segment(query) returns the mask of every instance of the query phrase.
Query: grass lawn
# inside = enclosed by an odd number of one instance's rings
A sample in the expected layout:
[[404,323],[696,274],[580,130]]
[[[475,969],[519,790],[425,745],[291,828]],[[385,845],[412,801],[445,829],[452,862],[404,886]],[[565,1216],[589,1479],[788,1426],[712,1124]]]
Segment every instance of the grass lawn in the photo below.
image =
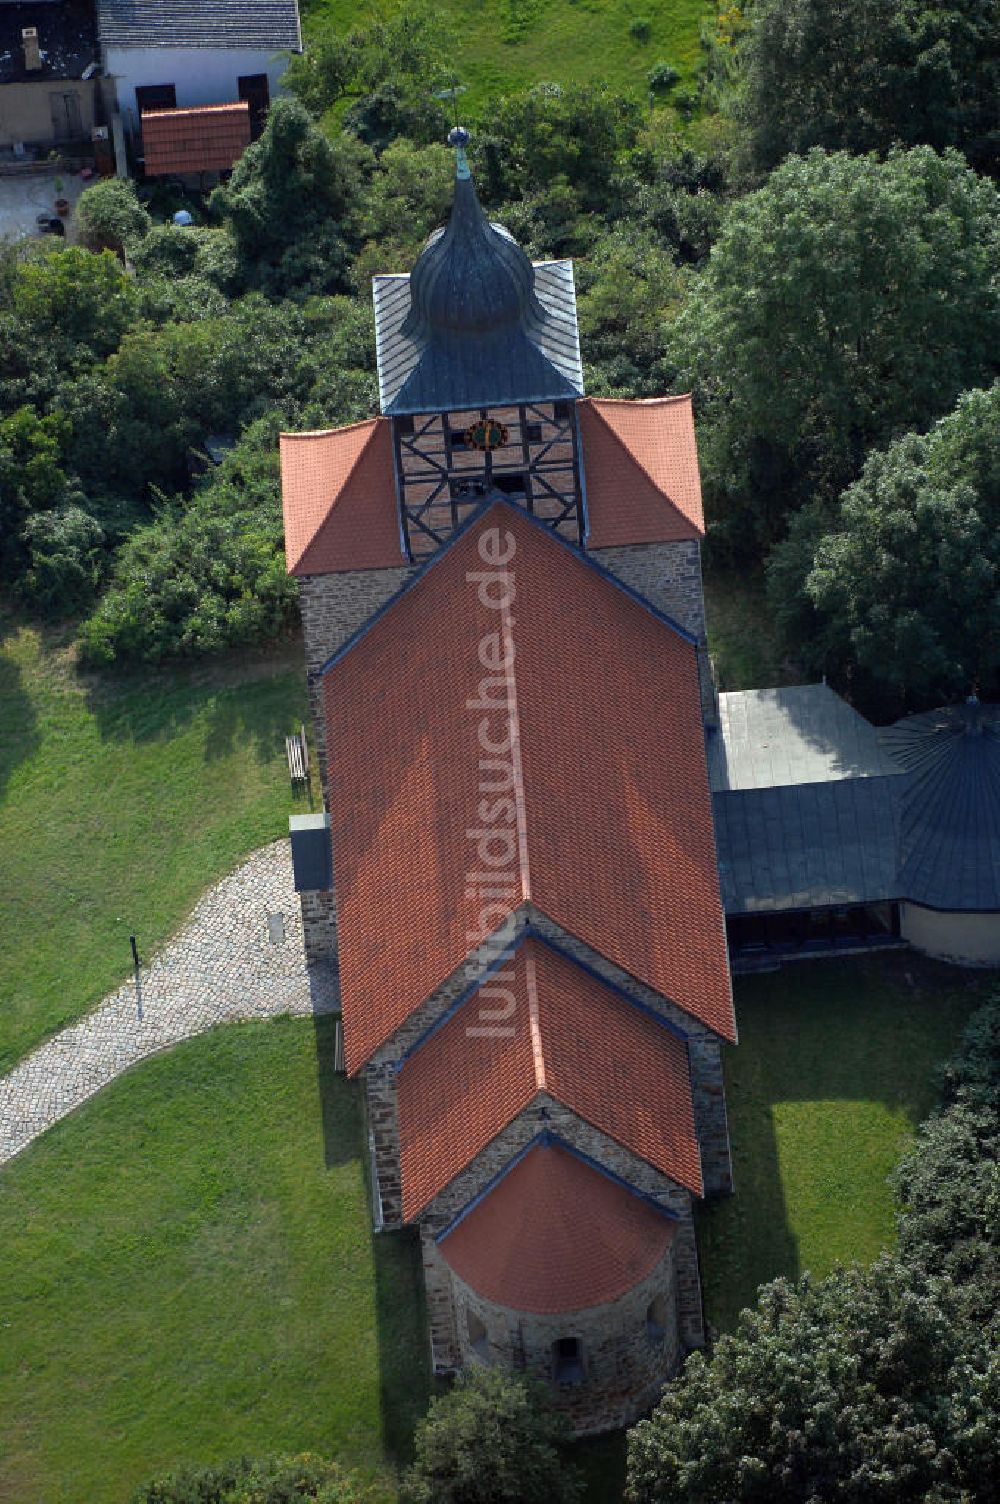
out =
[[[600,83],[646,99],[648,71],[658,62],[668,62],[678,70],[684,84],[690,84],[699,60],[699,32],[702,21],[713,12],[707,0],[471,0],[444,0],[435,8],[448,24],[453,40],[456,75],[468,88],[463,101],[474,109],[491,96],[539,83]],[[303,9],[306,42],[327,21],[342,32],[362,23],[370,12],[354,0],[306,0]],[[630,35],[630,25],[639,19],[649,23],[648,41],[638,41]]]
[[80,678],[63,638],[0,618],[0,913],[0,1075],[41,1039],[80,1016],[127,975],[131,965],[129,934],[135,932],[146,956],[181,924],[203,890],[256,848],[286,831],[291,804],[283,737],[306,716],[304,678],[299,644],[264,659],[141,675]]
[[390,1235],[372,1242],[365,1180],[361,1102],[357,1088],[332,1072],[330,1022],[287,1021],[232,1026],[188,1042],[118,1080],[0,1172],[0,1499],[30,1504],[123,1504],[143,1479],[185,1461],[212,1462],[237,1453],[310,1448],[358,1467],[394,1499],[392,1462],[405,1452],[413,1424],[427,1404],[429,1382],[418,1253],[413,1240]]
[[868,1262],[893,1241],[893,1205],[886,1179],[915,1126],[937,1102],[935,1070],[952,1051],[965,1020],[993,985],[989,980],[923,960],[912,953],[802,964],[774,973],[735,979],[739,1047],[726,1050],[725,1072],[737,1195],[703,1210],[699,1219],[699,1242],[708,1319],[720,1330],[732,1329],[741,1308],[753,1302],[757,1285],[780,1274],[827,1273],[836,1260]]

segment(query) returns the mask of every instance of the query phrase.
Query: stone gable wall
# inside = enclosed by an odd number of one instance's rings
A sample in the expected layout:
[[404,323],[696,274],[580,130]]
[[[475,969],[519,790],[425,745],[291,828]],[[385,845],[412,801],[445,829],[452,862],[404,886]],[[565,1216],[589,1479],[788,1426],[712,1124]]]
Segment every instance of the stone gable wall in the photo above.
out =
[[[680,1349],[676,1315],[676,1244],[669,1247],[652,1273],[618,1299],[590,1309],[556,1315],[521,1312],[483,1298],[451,1270],[427,1229],[423,1229],[422,1246],[426,1285],[440,1311],[437,1330],[452,1332],[449,1348],[435,1349],[436,1368],[489,1364],[526,1372],[549,1383],[556,1406],[567,1414],[577,1436],[626,1427],[655,1404],[665,1381],[677,1370]],[[585,1372],[581,1383],[555,1384],[552,1371],[553,1344],[560,1338],[578,1338]],[[653,1302],[659,1301],[663,1335],[650,1333],[647,1316]],[[469,1315],[485,1326],[486,1338],[474,1345],[469,1333]]]

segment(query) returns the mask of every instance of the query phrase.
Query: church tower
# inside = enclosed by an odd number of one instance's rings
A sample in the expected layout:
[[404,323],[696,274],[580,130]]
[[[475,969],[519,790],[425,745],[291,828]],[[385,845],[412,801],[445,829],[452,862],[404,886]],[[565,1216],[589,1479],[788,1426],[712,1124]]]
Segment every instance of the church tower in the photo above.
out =
[[429,240],[409,275],[374,279],[381,416],[339,430],[281,436],[287,567],[298,579],[325,814],[293,819],[292,852],[308,954],[338,959],[346,1071],[365,1082],[376,1228],[419,1227],[434,1368],[443,1374],[476,1363],[499,1364],[546,1378],[579,1435],[627,1425],[652,1404],[684,1352],[705,1340],[693,1202],[733,1189],[720,1043],[736,1040],[704,740],[715,710],[706,657],[699,549],[704,526],[690,398],[629,402],[584,396],[571,262],[533,262],[481,209],[467,164],[465,131],[455,130],[456,191],[449,223]]

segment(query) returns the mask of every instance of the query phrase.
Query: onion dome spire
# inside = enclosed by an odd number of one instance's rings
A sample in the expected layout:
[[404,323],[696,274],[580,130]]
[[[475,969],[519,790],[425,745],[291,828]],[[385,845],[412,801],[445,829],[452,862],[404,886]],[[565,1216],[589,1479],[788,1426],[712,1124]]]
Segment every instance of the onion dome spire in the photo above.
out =
[[528,256],[503,229],[490,223],[479,202],[466,155],[469,134],[463,127],[454,127],[447,140],[456,152],[455,193],[448,226],[429,241],[409,276],[411,307],[401,332],[418,343],[432,339],[436,330],[484,334],[520,325],[529,336],[540,331],[547,317],[534,292],[534,269]]

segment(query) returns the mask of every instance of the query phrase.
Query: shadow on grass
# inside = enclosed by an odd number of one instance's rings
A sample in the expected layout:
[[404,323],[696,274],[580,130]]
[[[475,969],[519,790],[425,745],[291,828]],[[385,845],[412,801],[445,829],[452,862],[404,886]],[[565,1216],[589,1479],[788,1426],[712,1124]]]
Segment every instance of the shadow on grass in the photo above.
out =
[[359,1082],[347,1080],[335,1067],[336,1016],[325,1014],[313,1017],[317,1067],[317,1079],[323,1135],[325,1167],[333,1168],[366,1153],[363,1102]]
[[194,666],[152,667],[144,671],[117,669],[81,675],[88,704],[103,739],[143,743],[173,738],[198,717],[206,723],[204,754],[207,763],[229,756],[238,745],[250,746],[257,763],[267,763],[283,755],[286,736],[308,719],[304,672],[297,651],[284,644],[272,653],[244,659],[237,655],[207,661]]
[[413,1431],[427,1409],[432,1389],[419,1233],[414,1227],[375,1235],[374,1246],[381,1410],[384,1451],[397,1468],[405,1466],[413,1457]]
[[18,665],[3,653],[3,638],[0,636],[0,797],[4,791],[14,770],[37,750],[40,740],[34,706],[24,686],[22,672]]
[[583,1504],[619,1504],[623,1497],[626,1478],[626,1432],[618,1431],[606,1435],[578,1442],[569,1451],[570,1460],[580,1468],[584,1479]]
[[[845,1145],[834,1137],[838,1117],[823,1119],[824,1109],[847,1102],[879,1104],[915,1128],[937,1101],[936,1071],[949,1054],[968,1016],[990,987],[981,975],[924,959],[912,951],[796,964],[774,973],[736,979],[736,1011],[742,1042],[724,1053],[736,1196],[697,1208],[697,1223],[707,1314],[715,1327],[732,1330],[740,1309],[754,1301],[757,1287],[779,1275],[798,1276],[805,1267],[797,1233],[810,1232],[813,1262],[832,1231],[839,1257],[870,1256],[889,1208],[872,1210],[887,1194],[882,1179],[872,1180],[872,1165],[891,1167],[897,1129],[889,1122],[877,1123],[846,1147],[864,1162],[845,1160]],[[794,1227],[790,1219],[774,1121],[784,1111],[783,1154],[798,1165],[790,1171],[798,1198]],[[800,1103],[814,1109],[810,1118],[788,1116]]]

